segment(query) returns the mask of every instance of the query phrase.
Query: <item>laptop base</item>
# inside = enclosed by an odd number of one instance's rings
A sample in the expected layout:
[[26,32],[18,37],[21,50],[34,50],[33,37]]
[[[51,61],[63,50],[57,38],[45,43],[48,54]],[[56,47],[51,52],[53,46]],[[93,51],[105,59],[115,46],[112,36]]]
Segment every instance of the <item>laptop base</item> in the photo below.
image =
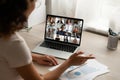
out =
[[54,56],[54,57],[62,59],[67,59],[73,54],[77,51],[78,48],[76,49],[74,53],[63,51],[58,50],[44,47],[40,46],[40,44],[31,51],[34,53],[42,54],[49,55]]

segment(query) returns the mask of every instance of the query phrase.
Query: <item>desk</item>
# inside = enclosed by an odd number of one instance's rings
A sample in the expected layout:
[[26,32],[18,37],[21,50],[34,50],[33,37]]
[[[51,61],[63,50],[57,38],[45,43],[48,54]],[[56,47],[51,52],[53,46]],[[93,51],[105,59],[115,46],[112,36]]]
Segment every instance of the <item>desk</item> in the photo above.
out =
[[[107,42],[108,38],[105,36],[100,35],[84,31],[83,30],[82,39],[80,50],[87,52],[85,53],[90,53],[94,54],[97,60],[102,63],[108,66],[110,70],[110,73],[107,73],[107,74],[96,77],[96,79],[94,80],[120,80],[120,40],[119,40],[117,49],[113,51],[108,49],[107,48]],[[24,38],[26,41],[28,45],[31,50],[39,43],[43,41],[44,31],[44,23],[34,26],[30,32],[20,32],[20,33]],[[49,71],[48,70],[49,67],[39,65],[35,64],[35,66],[38,71],[39,72],[43,74]],[[63,61],[65,60],[57,59],[59,63],[65,62]]]

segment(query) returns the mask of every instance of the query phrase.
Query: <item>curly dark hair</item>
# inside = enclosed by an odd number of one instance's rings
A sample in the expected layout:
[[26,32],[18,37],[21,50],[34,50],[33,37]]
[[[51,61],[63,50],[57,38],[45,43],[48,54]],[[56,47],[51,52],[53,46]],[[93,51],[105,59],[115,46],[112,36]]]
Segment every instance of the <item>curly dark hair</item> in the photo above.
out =
[[0,36],[7,36],[13,34],[14,32],[19,30],[23,28],[25,26],[18,26],[19,24],[24,25],[24,22],[28,21],[27,20],[27,18],[23,13],[27,10],[28,6],[27,8],[28,4],[28,1],[26,0],[0,0]]

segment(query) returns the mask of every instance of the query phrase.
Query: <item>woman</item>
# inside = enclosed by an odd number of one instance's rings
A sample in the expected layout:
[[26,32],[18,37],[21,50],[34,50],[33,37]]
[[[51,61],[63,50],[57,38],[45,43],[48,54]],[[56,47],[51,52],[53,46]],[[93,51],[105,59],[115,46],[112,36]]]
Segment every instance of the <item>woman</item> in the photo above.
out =
[[[35,54],[31,56],[30,50],[29,49],[24,40],[17,32],[18,31],[24,28],[24,22],[26,22],[28,17],[33,10],[35,6],[35,0],[0,0],[0,80],[54,80],[58,79],[61,74],[69,67],[73,65],[80,65],[84,63],[87,59],[91,59],[95,58],[90,55],[88,56],[79,56],[84,52],[79,52],[74,54],[60,66],[56,69],[43,75],[40,75],[36,70],[32,62],[32,59],[40,63],[43,63],[51,65],[57,65],[57,63],[54,57],[48,56],[39,56]],[[47,57],[47,62],[46,60]],[[41,62],[38,61],[40,60]],[[44,62],[46,61],[47,63]],[[43,59],[40,59],[41,58]]]

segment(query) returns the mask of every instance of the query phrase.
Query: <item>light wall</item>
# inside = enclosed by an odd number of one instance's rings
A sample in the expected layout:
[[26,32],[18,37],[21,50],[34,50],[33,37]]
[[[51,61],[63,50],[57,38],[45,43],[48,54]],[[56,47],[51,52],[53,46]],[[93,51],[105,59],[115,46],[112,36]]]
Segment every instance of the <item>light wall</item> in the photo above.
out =
[[46,9],[45,0],[38,0],[38,4],[40,4],[40,6],[36,7],[29,17],[28,20],[28,27],[30,27],[34,25],[36,25],[45,21],[46,13]]
[[46,5],[47,3],[46,7],[47,5],[47,13],[49,14],[58,15],[65,16],[74,17],[75,16],[76,2],[78,0],[46,0]]

